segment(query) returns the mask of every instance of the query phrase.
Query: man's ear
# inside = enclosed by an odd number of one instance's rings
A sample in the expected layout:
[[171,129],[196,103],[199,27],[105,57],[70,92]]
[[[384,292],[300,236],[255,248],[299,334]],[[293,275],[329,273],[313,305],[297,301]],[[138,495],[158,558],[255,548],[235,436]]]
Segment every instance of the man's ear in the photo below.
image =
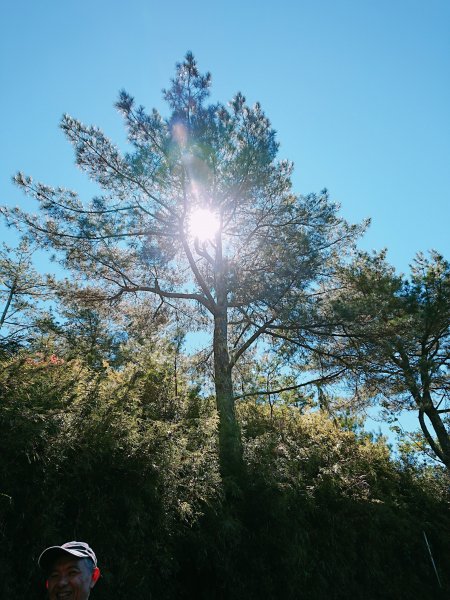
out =
[[100,569],[97,567],[95,567],[92,574],[91,585],[91,589],[92,589],[100,577]]

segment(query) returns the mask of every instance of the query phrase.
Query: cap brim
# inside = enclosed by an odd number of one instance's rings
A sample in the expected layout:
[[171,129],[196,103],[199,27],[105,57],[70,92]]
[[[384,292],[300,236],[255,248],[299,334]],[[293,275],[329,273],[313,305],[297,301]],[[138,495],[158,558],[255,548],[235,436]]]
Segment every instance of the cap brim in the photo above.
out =
[[48,571],[51,565],[56,559],[58,556],[65,555],[69,555],[73,556],[77,558],[87,558],[85,553],[78,551],[74,549],[70,549],[64,548],[60,546],[55,546],[47,548],[43,551],[38,560],[38,564],[43,571]]

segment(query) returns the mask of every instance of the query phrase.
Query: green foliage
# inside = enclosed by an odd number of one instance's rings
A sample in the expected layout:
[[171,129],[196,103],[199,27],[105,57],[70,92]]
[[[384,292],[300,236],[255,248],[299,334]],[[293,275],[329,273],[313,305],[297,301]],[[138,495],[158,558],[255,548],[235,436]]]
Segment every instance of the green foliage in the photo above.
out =
[[217,460],[217,419],[212,399],[200,398],[194,389],[190,390],[181,371],[175,396],[172,355],[161,345],[141,351],[139,359],[119,370],[109,368],[98,373],[79,359],[67,362],[55,356],[22,355],[1,364],[0,424],[2,428],[0,478],[1,541],[5,557],[0,566],[3,596],[43,598],[43,587],[35,562],[43,547],[70,539],[87,539],[97,551],[103,576],[94,593],[97,598],[153,597],[160,599],[218,598],[231,599],[268,597],[277,599],[316,598],[437,598],[439,592],[422,537],[426,530],[443,583],[450,560],[449,538],[441,533],[449,527],[448,475],[435,469],[393,463],[382,440],[374,442],[343,429],[321,412],[302,413],[296,408],[247,402],[239,403],[239,418],[243,432],[248,481],[234,499],[223,495]]
[[[270,598],[431,598],[440,596],[423,543],[422,528],[426,529],[440,555],[441,574],[449,557],[449,547],[442,533],[448,525],[448,476],[433,474],[440,483],[436,486],[434,477],[419,476],[414,470],[402,470],[390,460],[388,450],[381,441],[375,444],[366,439],[359,440],[353,433],[343,431],[320,413],[302,415],[288,407],[274,410],[248,403],[240,409],[246,440],[245,450],[250,474],[250,484],[244,499],[239,523],[229,523],[238,532],[232,532],[234,557],[221,583],[225,586],[222,598],[257,598],[264,595]],[[231,543],[223,526],[224,543]]]
[[[171,538],[181,524],[187,524],[197,517],[202,506],[218,495],[218,478],[216,461],[215,416],[202,408],[195,413],[196,395],[185,392],[177,399],[173,398],[173,383],[164,366],[145,360],[120,372],[111,370],[99,376],[79,361],[65,362],[54,357],[24,357],[3,364],[1,376],[1,428],[6,433],[1,440],[1,475],[2,545],[11,560],[1,564],[5,595],[28,596],[32,586],[39,590],[34,563],[41,547],[66,538],[87,538],[103,558],[104,594],[113,589],[125,597],[130,585],[137,595],[143,590],[171,587],[165,575],[172,570]],[[14,575],[20,563],[22,578]]]

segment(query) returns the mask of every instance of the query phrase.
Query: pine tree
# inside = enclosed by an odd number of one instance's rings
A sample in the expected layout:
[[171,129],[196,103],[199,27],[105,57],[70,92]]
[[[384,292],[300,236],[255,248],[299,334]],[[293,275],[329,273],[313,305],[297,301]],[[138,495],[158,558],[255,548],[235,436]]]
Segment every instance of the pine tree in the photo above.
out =
[[350,265],[341,270],[339,289],[328,306],[334,315],[328,318],[335,323],[327,350],[333,364],[344,364],[350,381],[358,392],[357,397],[365,402],[379,403],[391,417],[405,411],[417,413],[423,441],[416,440],[426,452],[443,463],[450,471],[450,390],[449,377],[450,355],[450,263],[434,251],[429,258],[419,253],[412,266],[410,279],[397,275],[392,267],[387,263],[384,252],[372,255],[361,252]]
[[[200,74],[191,52],[176,69],[176,74],[164,96],[170,110],[167,120],[156,109],[148,113],[122,90],[116,107],[123,114],[132,151],[122,155],[97,127],[89,127],[65,114],[60,125],[75,149],[77,163],[104,191],[86,206],[74,191],[38,184],[19,172],[15,180],[25,191],[39,201],[43,216],[39,221],[22,211],[9,211],[8,219],[27,224],[30,236],[42,245],[61,251],[64,266],[84,274],[86,282],[101,281],[103,298],[116,299],[128,294],[150,294],[164,302],[192,304],[199,316],[211,322],[214,382],[219,421],[219,452],[222,477],[238,480],[243,471],[242,447],[233,388],[233,369],[245,352],[264,340],[278,337],[288,326],[302,329],[321,281],[327,278],[334,262],[352,243],[362,228],[351,226],[337,216],[337,206],[330,201],[327,192],[300,197],[291,191],[292,163],[277,159],[278,146],[275,133],[258,103],[250,107],[239,92],[227,107],[219,103],[206,104],[212,77]],[[214,226],[204,237],[194,231],[193,215],[199,212]],[[303,330],[304,347],[309,351],[308,330]]]

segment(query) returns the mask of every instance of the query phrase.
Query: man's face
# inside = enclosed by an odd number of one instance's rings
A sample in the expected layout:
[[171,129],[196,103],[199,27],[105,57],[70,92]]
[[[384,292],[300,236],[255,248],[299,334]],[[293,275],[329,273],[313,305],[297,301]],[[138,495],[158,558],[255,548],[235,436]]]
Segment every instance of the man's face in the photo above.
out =
[[48,592],[50,600],[87,600],[95,583],[92,577],[92,571],[90,567],[90,561],[66,555],[63,555],[54,562],[48,576]]

